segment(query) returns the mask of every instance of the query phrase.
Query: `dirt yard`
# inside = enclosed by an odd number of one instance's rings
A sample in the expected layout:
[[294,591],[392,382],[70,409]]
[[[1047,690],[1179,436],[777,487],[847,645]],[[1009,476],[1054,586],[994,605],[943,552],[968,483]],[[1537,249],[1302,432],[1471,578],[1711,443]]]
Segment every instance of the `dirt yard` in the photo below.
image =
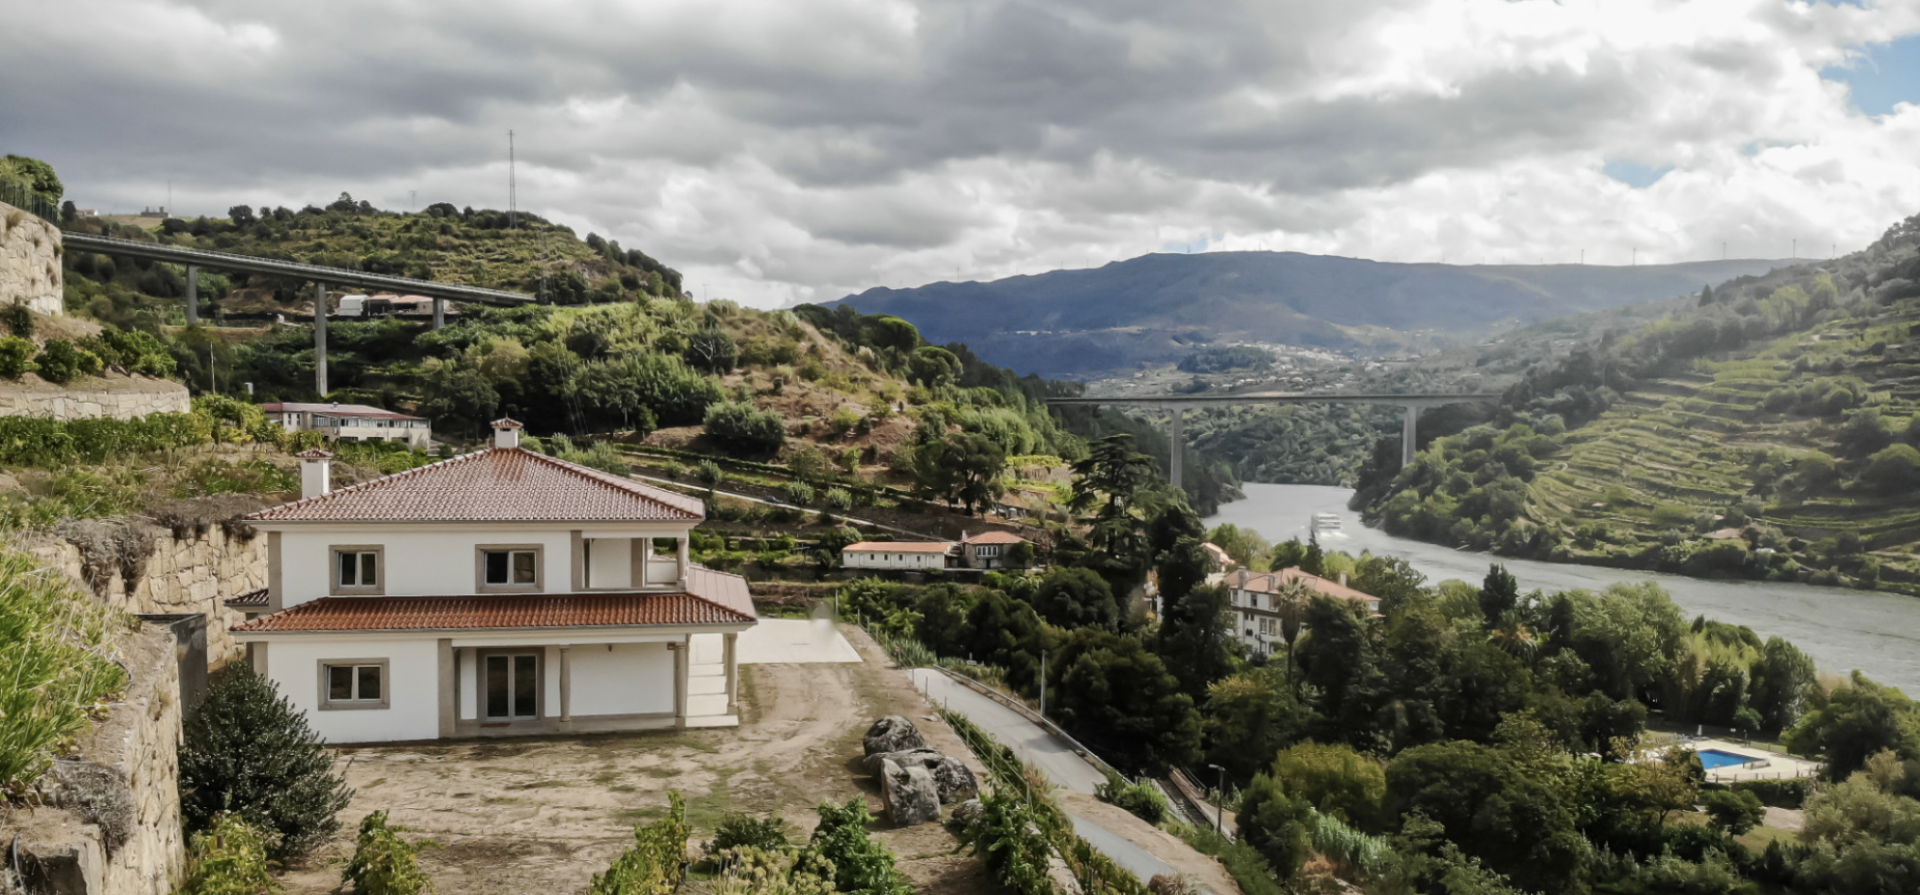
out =
[[[812,809],[822,800],[864,799],[876,816],[883,812],[877,788],[858,768],[861,735],[874,717],[900,713],[913,719],[933,748],[972,760],[965,748],[864,633],[849,627],[841,629],[867,661],[860,665],[743,665],[743,724],[737,729],[342,748],[339,756],[355,794],[333,843],[284,879],[290,893],[334,893],[360,818],[385,808],[395,822],[442,846],[422,851],[423,863],[442,893],[579,892],[629,844],[632,826],[663,814],[669,790],[685,796],[696,843],[709,835],[725,811],[779,812],[802,838],[818,820]],[[917,892],[950,895],[994,890],[978,859],[956,854],[958,843],[940,824],[897,830],[881,819],[874,834],[895,852]]]

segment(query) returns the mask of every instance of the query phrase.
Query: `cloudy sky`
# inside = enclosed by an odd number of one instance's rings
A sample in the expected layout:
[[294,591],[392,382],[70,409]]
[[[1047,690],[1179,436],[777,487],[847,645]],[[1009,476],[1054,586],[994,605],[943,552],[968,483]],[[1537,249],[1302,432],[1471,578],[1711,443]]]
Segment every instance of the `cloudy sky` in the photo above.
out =
[[763,306],[834,299],[862,289],[1090,266],[1153,251],[1281,249],[1399,261],[1619,263],[1745,257],[1817,256],[1862,247],[1920,204],[1920,0],[1805,3],[1780,0],[959,0],[465,0],[328,0],[318,3],[199,0],[0,0],[0,149],[54,162],[78,205],[125,212],[172,199],[175,212],[222,214],[231,204],[322,204],[344,190],[388,209],[435,202],[506,207],[507,131],[516,132],[520,206],[642,249],[683,271],[695,291]]

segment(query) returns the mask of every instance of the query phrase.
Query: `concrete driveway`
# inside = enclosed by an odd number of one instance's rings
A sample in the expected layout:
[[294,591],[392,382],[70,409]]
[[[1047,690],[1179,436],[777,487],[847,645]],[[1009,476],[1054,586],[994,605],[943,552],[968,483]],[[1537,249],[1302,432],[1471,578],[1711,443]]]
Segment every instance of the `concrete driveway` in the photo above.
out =
[[[792,664],[857,663],[861,661],[859,654],[828,619],[761,619],[755,626],[740,634],[737,644],[740,664]],[[691,658],[694,665],[723,662],[722,634],[706,634],[693,636]]]

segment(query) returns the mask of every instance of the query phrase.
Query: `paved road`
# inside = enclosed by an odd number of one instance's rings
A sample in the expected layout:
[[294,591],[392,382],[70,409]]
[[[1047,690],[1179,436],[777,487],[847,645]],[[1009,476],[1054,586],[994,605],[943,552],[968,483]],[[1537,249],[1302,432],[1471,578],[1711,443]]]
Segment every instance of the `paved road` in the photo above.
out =
[[1150,880],[1157,875],[1175,875],[1175,870],[1170,865],[1146,851],[1092,822],[1077,816],[1070,815],[1077,834],[1097,850],[1103,853],[1144,882]]
[[912,671],[914,683],[935,703],[946,706],[964,715],[1029,762],[1041,768],[1058,785],[1092,795],[1097,786],[1104,782],[1104,775],[1070,748],[1021,714],[1005,705],[960,684],[939,671],[921,668]]

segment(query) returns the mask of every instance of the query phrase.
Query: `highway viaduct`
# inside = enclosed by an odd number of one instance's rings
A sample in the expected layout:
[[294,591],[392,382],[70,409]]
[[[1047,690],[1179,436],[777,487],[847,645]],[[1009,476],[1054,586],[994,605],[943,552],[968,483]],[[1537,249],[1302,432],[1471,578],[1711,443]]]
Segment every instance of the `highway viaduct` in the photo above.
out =
[[277,259],[163,245],[139,241],[70,232],[60,234],[65,250],[140,258],[186,266],[187,324],[198,324],[197,272],[202,268],[296,278],[314,283],[314,321],[316,364],[316,391],[323,396],[328,392],[326,317],[326,292],[329,285],[420,295],[433,299],[432,327],[439,330],[444,324],[444,303],[448,300],[496,306],[516,306],[535,302],[535,297],[510,291],[445,283]]
[[1139,407],[1169,411],[1170,415],[1170,439],[1172,443],[1168,475],[1170,483],[1177,487],[1182,485],[1182,455],[1184,414],[1191,409],[1257,404],[1288,404],[1339,403],[1401,406],[1405,410],[1403,434],[1403,464],[1411,462],[1415,454],[1416,423],[1422,409],[1453,404],[1497,401],[1501,396],[1493,394],[1307,394],[1264,392],[1250,392],[1237,394],[1121,397],[1069,397],[1047,399],[1050,406],[1094,406]]

